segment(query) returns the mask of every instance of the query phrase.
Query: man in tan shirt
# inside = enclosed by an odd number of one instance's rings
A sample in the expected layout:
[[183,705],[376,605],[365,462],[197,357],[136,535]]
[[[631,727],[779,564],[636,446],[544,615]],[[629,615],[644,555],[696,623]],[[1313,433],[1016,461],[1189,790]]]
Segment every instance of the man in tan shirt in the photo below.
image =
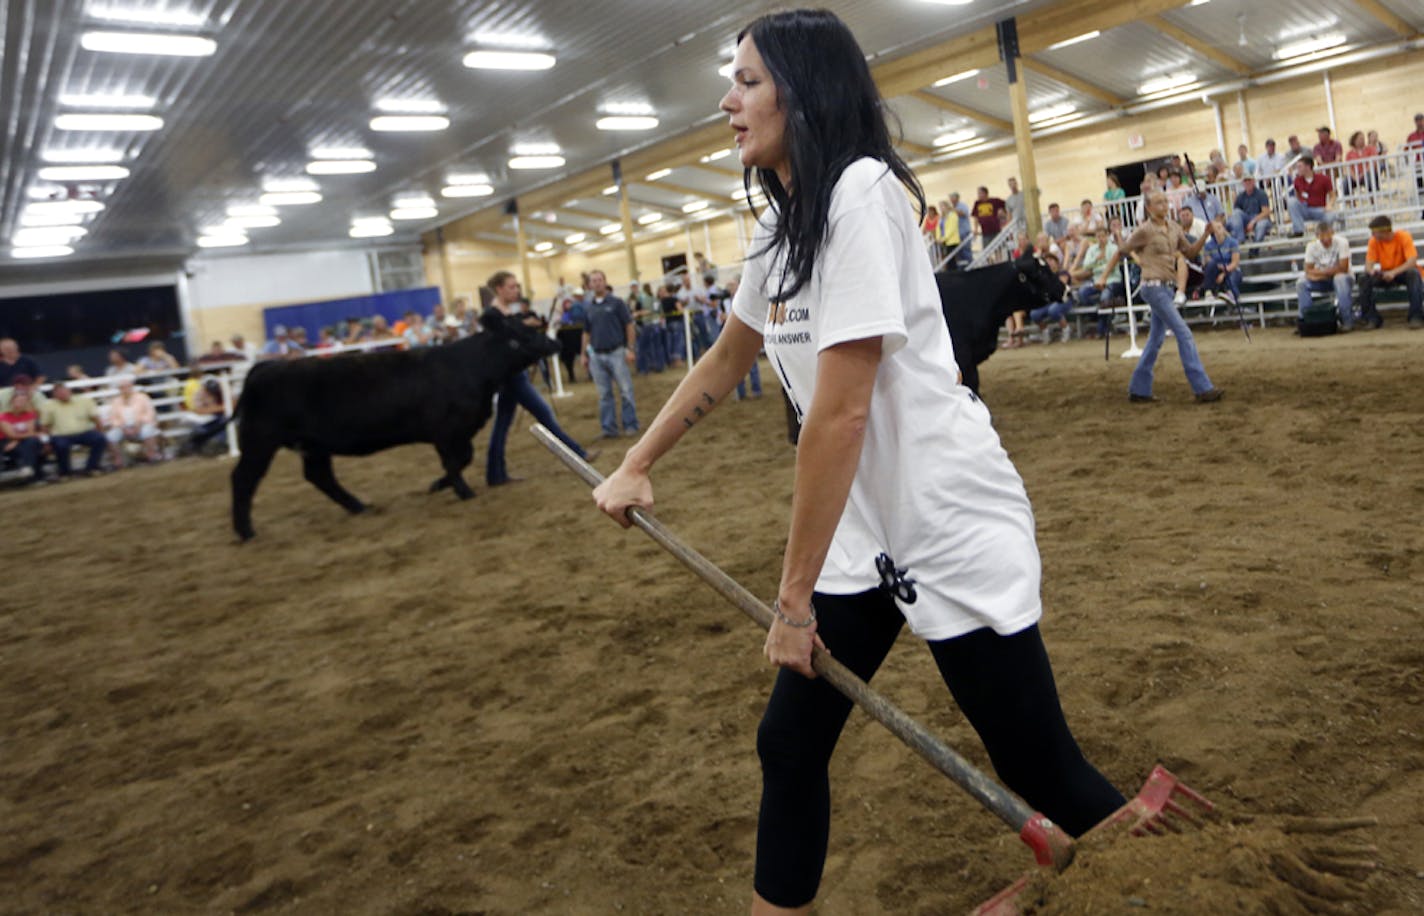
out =
[[1150,308],[1151,318],[1148,340],[1129,383],[1129,398],[1133,403],[1156,401],[1152,393],[1154,365],[1168,328],[1174,333],[1187,379],[1198,402],[1205,403],[1220,400],[1223,391],[1213,386],[1201,362],[1191,331],[1177,310],[1182,295],[1175,289],[1177,282],[1176,257],[1179,252],[1192,259],[1200,254],[1207,237],[1205,233],[1195,242],[1189,242],[1179,224],[1169,218],[1169,202],[1166,193],[1155,191],[1145,196],[1148,219],[1123,242],[1118,252],[1111,257],[1097,286],[1102,290],[1123,254],[1134,254],[1141,267],[1142,282],[1139,294]]

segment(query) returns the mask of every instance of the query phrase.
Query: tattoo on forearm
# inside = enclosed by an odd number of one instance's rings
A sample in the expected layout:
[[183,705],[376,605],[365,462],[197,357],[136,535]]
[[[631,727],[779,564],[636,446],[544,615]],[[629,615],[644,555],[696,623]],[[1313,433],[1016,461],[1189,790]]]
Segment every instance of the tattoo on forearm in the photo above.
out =
[[700,405],[695,405],[692,409],[692,416],[683,417],[683,421],[686,427],[690,429],[699,420],[706,416],[708,410],[716,404],[715,400],[708,393],[702,392],[702,398],[708,406],[706,410]]

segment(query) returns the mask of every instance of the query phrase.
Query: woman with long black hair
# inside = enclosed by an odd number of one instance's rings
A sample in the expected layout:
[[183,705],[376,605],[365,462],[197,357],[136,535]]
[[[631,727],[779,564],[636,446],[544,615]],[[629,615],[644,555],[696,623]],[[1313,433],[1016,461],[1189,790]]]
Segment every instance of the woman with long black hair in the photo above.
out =
[[829,833],[828,762],[852,705],[810,669],[812,646],[820,645],[869,681],[905,623],[926,642],[952,696],[983,739],[997,773],[1014,791],[1073,835],[1081,834],[1125,803],[1120,793],[1084,759],[1065,722],[1038,627],[1040,569],[1029,499],[979,400],[958,382],[952,349],[911,198],[925,206],[917,180],[892,148],[882,104],[858,44],[840,19],[825,11],[792,11],[760,17],[739,35],[731,88],[720,104],[734,128],[748,187],[755,177],[772,205],[760,219],[727,325],[719,341],[678,387],[645,435],[594,494],[600,508],[626,527],[628,507],[653,505],[649,469],[743,379],[763,344],[802,422],[788,539],[766,656],[781,669],[756,739],[764,773],[752,913],[798,912],[812,904],[821,876]]

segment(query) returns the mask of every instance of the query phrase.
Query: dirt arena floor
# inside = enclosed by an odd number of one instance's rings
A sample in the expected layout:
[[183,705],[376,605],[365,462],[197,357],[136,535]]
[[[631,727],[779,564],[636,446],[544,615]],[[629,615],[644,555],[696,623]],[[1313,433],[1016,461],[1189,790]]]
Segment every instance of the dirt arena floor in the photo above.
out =
[[[522,430],[511,440],[510,465],[524,481],[468,502],[425,492],[438,470],[432,449],[418,446],[336,464],[342,482],[377,508],[350,518],[302,480],[295,455],[280,456],[256,498],[257,540],[238,547],[228,525],[227,460],[188,460],[91,480],[1,493],[0,608],[0,888],[0,913],[722,914],[746,911],[759,785],[753,735],[771,680],[757,630],[643,536],[596,516],[583,486]],[[1315,912],[1424,913],[1424,337],[1393,315],[1386,331],[1303,342],[1286,330],[1202,332],[1201,352],[1226,400],[1194,405],[1173,350],[1163,356],[1156,405],[1127,404],[1128,361],[1089,341],[999,353],[985,367],[985,394],[1036,508],[1045,573],[1045,633],[1071,723],[1090,757],[1129,795],[1160,761],[1221,806],[1223,817],[1206,832],[1085,850],[1067,874],[1047,887],[1041,913],[1308,913],[1297,886],[1316,891]],[[819,911],[830,914],[962,913],[1023,872],[1030,858],[1013,835],[867,717],[855,715],[834,761],[835,823]],[[778,578],[793,459],[777,396],[725,405],[656,471],[659,517],[756,592],[771,598]],[[875,684],[982,766],[986,759],[937,678],[927,652],[906,634]],[[1378,817],[1378,827],[1310,840],[1283,831],[1293,816]],[[586,442],[598,433],[592,388],[583,383],[557,409]],[[645,418],[677,379],[664,375],[637,382]],[[1374,860],[1377,870],[1311,871],[1324,856]],[[622,450],[607,447],[597,466],[611,471]]]

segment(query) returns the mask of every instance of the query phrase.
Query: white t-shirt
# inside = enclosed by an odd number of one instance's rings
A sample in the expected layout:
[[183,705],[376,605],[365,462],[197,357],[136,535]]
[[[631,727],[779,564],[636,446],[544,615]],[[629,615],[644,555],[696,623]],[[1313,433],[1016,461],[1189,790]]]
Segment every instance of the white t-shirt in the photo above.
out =
[[1327,270],[1336,267],[1341,259],[1349,261],[1351,254],[1349,243],[1341,233],[1335,233],[1332,237],[1332,244],[1328,247],[1323,245],[1318,238],[1311,241],[1307,246],[1305,254],[1306,265],[1321,270]]
[[800,417],[807,415],[815,391],[819,351],[845,342],[881,336],[883,347],[859,465],[816,589],[829,594],[854,594],[880,585],[875,559],[884,551],[916,581],[917,601],[899,604],[914,633],[928,640],[946,639],[986,626],[1007,635],[1035,623],[1041,614],[1040,569],[1032,512],[1022,482],[992,428],[987,408],[957,380],[957,370],[931,267],[920,243],[919,227],[903,187],[880,161],[864,157],[845,169],[832,194],[828,234],[811,281],[790,301],[772,303],[783,258],[774,253],[756,256],[770,237],[771,211],[758,226],[732,310],[739,320],[763,334],[766,351]]

